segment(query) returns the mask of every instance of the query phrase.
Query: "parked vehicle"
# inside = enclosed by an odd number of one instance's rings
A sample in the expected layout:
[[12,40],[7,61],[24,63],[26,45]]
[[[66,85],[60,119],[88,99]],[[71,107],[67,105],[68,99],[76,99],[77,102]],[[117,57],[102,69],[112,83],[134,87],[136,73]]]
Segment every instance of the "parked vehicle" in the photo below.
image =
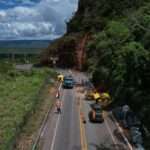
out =
[[92,122],[103,122],[104,120],[103,116],[103,112],[102,108],[100,104],[94,104],[92,107],[92,109],[89,113],[89,120]]
[[136,147],[140,147],[138,146],[142,147],[143,141],[142,135],[139,128],[137,127],[131,127],[130,129],[131,141]]
[[65,76],[63,82],[63,88],[68,89],[66,88],[71,89],[74,87],[74,81],[72,76]]
[[133,111],[129,109],[131,108],[127,107],[127,105],[125,105],[122,107],[115,108],[112,112],[113,112],[113,114],[118,121],[121,125],[123,128],[130,128],[134,126],[139,127],[141,127],[141,122],[137,117]]
[[119,107],[114,109],[112,112],[114,116],[123,128],[125,128],[129,129],[130,136],[131,138],[131,142],[136,146],[137,150],[144,150],[143,145],[142,147],[143,143],[142,130],[143,126],[142,128],[142,124],[141,122],[133,111],[126,105],[122,106],[124,107]]
[[128,112],[127,112],[126,116],[126,120],[128,128],[135,127],[141,128],[142,124],[141,122],[135,114],[134,112],[130,111]]
[[114,116],[117,120],[117,121],[121,122],[119,121],[123,120],[123,116],[122,107],[118,107],[114,109],[113,110],[112,112]]

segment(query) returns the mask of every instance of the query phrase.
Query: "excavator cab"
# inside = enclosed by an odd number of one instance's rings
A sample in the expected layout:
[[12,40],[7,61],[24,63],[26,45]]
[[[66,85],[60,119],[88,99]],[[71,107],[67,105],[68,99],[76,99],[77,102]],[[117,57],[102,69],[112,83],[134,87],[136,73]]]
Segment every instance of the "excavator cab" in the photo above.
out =
[[101,94],[98,92],[94,92],[93,95],[95,101],[101,101]]

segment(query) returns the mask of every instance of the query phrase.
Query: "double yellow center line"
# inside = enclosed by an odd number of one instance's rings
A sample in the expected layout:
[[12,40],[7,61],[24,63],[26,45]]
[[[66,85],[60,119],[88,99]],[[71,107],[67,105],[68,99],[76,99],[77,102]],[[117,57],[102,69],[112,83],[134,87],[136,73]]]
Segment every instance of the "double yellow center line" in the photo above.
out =
[[79,117],[80,131],[81,147],[81,150],[88,150],[87,141],[85,129],[85,127],[83,123],[83,116],[84,118],[82,111],[81,112],[82,107],[82,103],[80,98],[79,101]]

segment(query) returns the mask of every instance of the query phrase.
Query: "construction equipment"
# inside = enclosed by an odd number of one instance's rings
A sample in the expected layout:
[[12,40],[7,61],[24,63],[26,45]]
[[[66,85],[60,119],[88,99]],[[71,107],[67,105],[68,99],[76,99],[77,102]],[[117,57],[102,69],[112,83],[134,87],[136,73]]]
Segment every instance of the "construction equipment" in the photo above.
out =
[[108,92],[103,92],[105,93],[101,93],[101,95],[100,99],[103,106],[103,107],[107,107],[112,101],[111,97]]
[[93,93],[94,100],[101,100],[101,96],[100,93],[96,92]]
[[96,102],[92,107],[91,111],[89,113],[89,120],[92,122],[103,122],[104,121],[102,108],[100,104],[96,104]]

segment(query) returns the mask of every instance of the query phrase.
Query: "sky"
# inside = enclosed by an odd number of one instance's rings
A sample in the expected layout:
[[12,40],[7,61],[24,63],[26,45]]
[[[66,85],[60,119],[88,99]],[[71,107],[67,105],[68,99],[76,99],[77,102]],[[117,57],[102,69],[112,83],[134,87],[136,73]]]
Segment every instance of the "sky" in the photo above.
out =
[[57,38],[61,36],[65,33],[66,29],[66,24],[73,15],[76,10],[77,10],[78,0],[0,0],[0,40],[26,40],[32,39],[36,40],[43,39],[51,40]]

